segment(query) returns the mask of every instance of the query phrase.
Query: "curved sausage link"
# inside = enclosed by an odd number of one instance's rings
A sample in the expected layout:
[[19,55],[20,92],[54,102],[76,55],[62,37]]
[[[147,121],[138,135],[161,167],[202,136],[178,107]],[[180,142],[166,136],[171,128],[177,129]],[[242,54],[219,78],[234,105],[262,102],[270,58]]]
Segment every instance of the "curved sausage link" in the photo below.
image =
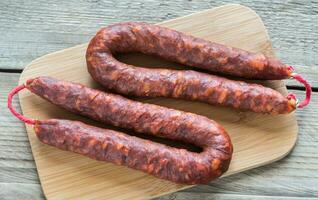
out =
[[[254,57],[259,57],[259,55],[250,54],[244,51],[227,47],[185,35],[179,32],[153,25],[142,23],[120,23],[101,29],[91,41],[88,47],[86,55],[88,70],[94,79],[106,88],[118,93],[126,95],[156,97],[167,97],[178,98],[202,101],[214,105],[220,105],[263,113],[280,114],[292,112],[296,107],[296,101],[285,97],[275,90],[258,85],[245,83],[241,81],[235,81],[220,77],[197,72],[189,70],[152,69],[137,67],[120,62],[114,58],[112,54],[118,52],[140,51],[147,54],[155,54],[167,59],[200,67],[208,66],[216,68],[223,68],[229,71],[240,71],[241,67],[243,72],[255,76],[264,72],[255,71],[253,67],[249,68],[243,70],[243,66],[247,65],[247,58]],[[273,70],[266,70],[267,75],[280,74],[283,67],[273,67]],[[235,66],[235,70],[231,70],[235,62],[240,66]],[[271,61],[268,63],[276,63],[276,61]],[[233,54],[234,56],[226,54]]]
[[224,129],[214,121],[202,116],[145,103],[136,102],[117,95],[111,94],[88,88],[82,85],[46,77],[40,77],[26,81],[26,86],[29,90],[54,104],[72,112],[112,125],[133,130],[138,132],[185,142],[193,144],[203,148],[203,152],[195,153],[182,149],[178,149],[133,137],[118,132],[91,127],[78,122],[71,122],[63,120],[56,120],[40,121],[36,123],[35,129],[40,140],[62,149],[69,150],[86,155],[95,159],[108,161],[144,171],[153,175],[179,183],[193,184],[206,183],[218,177],[228,169],[232,153],[232,145],[229,137]]

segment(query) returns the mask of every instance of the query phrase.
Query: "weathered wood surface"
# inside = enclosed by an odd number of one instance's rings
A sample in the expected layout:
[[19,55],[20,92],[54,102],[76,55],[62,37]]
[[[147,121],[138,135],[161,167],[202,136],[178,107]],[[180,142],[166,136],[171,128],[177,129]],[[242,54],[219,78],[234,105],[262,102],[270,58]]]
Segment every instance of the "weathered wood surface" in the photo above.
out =
[[[219,1],[184,1],[180,0],[158,1],[153,0],[117,1],[98,1],[89,0],[77,1],[73,0],[65,1],[46,1],[42,0],[32,1],[12,0],[8,1],[0,1],[0,133],[0,199],[44,199],[26,134],[24,125],[12,117],[6,108],[6,97],[8,90],[17,84],[19,74],[11,73],[4,73],[4,71],[12,71],[21,69],[32,60],[42,55],[88,41],[97,29],[110,23],[121,21],[138,21],[157,22],[191,13],[227,3],[240,3],[254,9],[262,18],[271,36],[276,55],[286,62],[297,67],[298,71],[308,77],[315,89],[318,88],[318,59],[318,45],[316,41],[318,37],[318,1],[313,0],[277,1],[250,0],[234,1],[223,0]],[[297,111],[299,126],[299,140],[295,148],[289,156],[282,160],[272,164],[242,173],[221,179],[208,185],[199,186],[158,198],[158,200],[177,199],[183,200],[196,199],[318,199],[318,159],[317,155],[318,147],[318,93],[314,93],[311,105],[307,109]],[[287,80],[288,87],[301,89],[296,82]],[[291,90],[299,95],[303,95],[303,91]],[[18,108],[18,103],[15,99],[14,104]]]
[[228,3],[239,3],[251,7],[260,15],[269,31],[274,47],[277,51],[277,56],[289,64],[294,65],[318,66],[318,45],[317,41],[318,35],[318,1],[314,0],[273,1],[255,0],[225,0],[217,1],[203,0],[199,1],[189,0],[172,0],[166,1],[148,0],[122,1],[100,0],[84,0],[80,1],[74,0],[63,1],[55,0],[48,1],[42,0],[31,1],[25,0],[10,0],[6,1],[0,1],[0,68],[13,69],[21,69],[32,60],[38,57],[51,52],[87,42],[97,29],[108,24],[121,21],[137,21],[158,22],[174,18]]
[[[318,93],[314,93],[313,100],[311,104],[308,108],[297,111],[300,130],[299,135],[299,140],[295,148],[289,156],[282,160],[266,166],[221,179],[208,185],[202,185],[158,198],[158,200],[177,199],[255,199],[286,199],[290,197],[297,197],[307,199],[310,197],[318,197],[318,158],[316,154],[318,151],[318,125],[317,121],[318,113]],[[30,199],[42,199],[43,197],[37,176],[36,170],[25,131],[24,125],[14,118],[7,109],[5,99],[1,97],[0,106],[0,146],[1,150],[0,159],[0,199],[20,199],[24,196]],[[5,96],[11,88],[17,84],[19,74],[11,73],[0,73],[0,96]],[[13,105],[18,108],[18,102],[16,98]],[[304,92],[302,91],[292,90],[297,94]]]

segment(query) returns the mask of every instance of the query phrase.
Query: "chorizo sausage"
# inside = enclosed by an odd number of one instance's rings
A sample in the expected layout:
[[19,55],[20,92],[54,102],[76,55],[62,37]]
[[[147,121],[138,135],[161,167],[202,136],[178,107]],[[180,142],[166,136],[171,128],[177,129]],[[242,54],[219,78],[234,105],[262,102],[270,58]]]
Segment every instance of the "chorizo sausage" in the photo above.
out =
[[[266,63],[270,66],[256,67],[254,66],[266,57],[257,54],[253,54],[239,49],[228,47],[189,36],[176,31],[154,25],[143,23],[119,23],[100,30],[91,41],[87,49],[86,56],[88,70],[94,80],[111,91],[125,95],[155,97],[168,97],[202,101],[214,105],[219,105],[248,110],[261,113],[282,114],[292,112],[296,107],[296,99],[291,95],[285,97],[276,91],[259,85],[241,82],[189,70],[152,69],[132,66],[121,62],[115,59],[112,54],[124,52],[139,51],[146,54],[157,55],[163,58],[185,64],[215,71],[229,73],[234,71],[232,75],[241,75],[246,74],[250,77],[257,78],[262,74],[263,78],[273,77],[274,78],[284,78],[288,77],[291,70],[284,70],[286,66],[274,59],[268,57]],[[300,107],[307,105],[309,101],[301,103]]]
[[[289,78],[294,70],[291,67],[274,58],[270,58],[258,53],[252,53],[244,50],[223,45],[201,39],[173,30],[156,25],[140,22],[125,22],[111,25],[100,30],[93,39],[90,44],[88,50],[88,62],[92,64],[107,64],[106,59],[115,64],[111,58],[111,53],[140,52],[150,55],[155,55],[168,60],[195,67],[211,71],[239,77],[257,79],[282,79]],[[104,59],[102,62],[97,59]]]
[[[40,141],[44,143],[61,149],[70,151],[84,155],[97,160],[111,162],[115,164],[127,166],[153,175],[157,177],[169,180],[177,183],[190,184],[198,184],[207,183],[223,174],[227,169],[229,165],[229,154],[214,146],[220,144],[217,135],[222,136],[218,134],[207,134],[206,142],[200,142],[204,149],[202,153],[196,153],[181,149],[166,146],[162,144],[156,143],[136,137],[130,136],[120,132],[99,128],[87,125],[80,122],[64,120],[51,119],[51,120],[36,121],[34,128],[35,132]],[[191,135],[197,135],[194,131]]]
[[[26,123],[33,124],[35,132],[40,141],[58,148],[78,153],[97,160],[106,161],[136,169],[153,175],[157,177],[184,184],[197,184],[206,183],[222,175],[229,167],[233,149],[230,139],[225,130],[217,123],[205,117],[194,114],[166,108],[159,106],[137,102],[115,95],[88,88],[82,85],[46,77],[40,77],[26,81],[26,85],[18,87],[9,94],[8,105],[13,114]],[[42,120],[28,119],[14,111],[11,102],[12,96],[25,87],[32,92],[45,99],[72,112],[80,114],[105,123],[147,134],[193,144],[203,148],[201,153],[190,152],[184,149],[180,149],[127,135],[121,132],[98,128],[74,121],[56,119]]]

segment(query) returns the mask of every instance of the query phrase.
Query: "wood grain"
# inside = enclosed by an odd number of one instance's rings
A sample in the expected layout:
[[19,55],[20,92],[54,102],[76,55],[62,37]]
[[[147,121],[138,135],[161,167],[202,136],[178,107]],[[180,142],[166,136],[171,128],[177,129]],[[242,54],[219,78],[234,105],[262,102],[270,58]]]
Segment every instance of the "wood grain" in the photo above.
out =
[[[57,150],[51,147],[41,144],[35,136],[32,127],[26,126],[44,192],[49,199],[72,198],[98,198],[106,195],[110,199],[116,198],[125,199],[146,199],[189,187],[158,179],[140,172],[123,167],[119,167],[109,164],[90,160],[82,156]],[[234,146],[234,153],[230,168],[226,175],[233,174],[278,160],[286,155],[294,145],[297,135],[297,124],[294,114],[274,116],[264,115],[224,108],[216,107],[201,103],[160,98],[143,100],[142,101],[148,102],[197,113],[214,119],[223,125],[230,135]],[[195,36],[225,44],[250,50],[256,52],[262,52],[268,55],[273,55],[270,42],[264,26],[256,13],[245,7],[237,5],[230,5],[204,11],[192,15],[160,23],[160,25],[176,29]],[[24,83],[29,78],[41,75],[46,75],[58,78],[81,83],[90,87],[96,87],[86,69],[85,53],[86,45],[80,45],[75,47],[41,57],[32,62],[23,72],[20,79],[20,83]],[[44,119],[57,117],[62,118],[67,118],[71,116],[65,112],[27,92],[22,92],[19,96],[24,114],[32,118]],[[274,88],[285,94],[287,89],[281,81],[265,82],[270,87]],[[149,184],[147,188],[141,187],[145,184]],[[133,57],[138,60],[138,56]],[[153,60],[149,59],[147,63]]]
[[[312,199],[318,198],[318,179],[317,175],[318,165],[318,159],[316,153],[318,150],[318,125],[317,121],[318,113],[318,94],[314,93],[312,102],[308,108],[296,110],[299,126],[299,137],[296,145],[293,151],[285,158],[272,164],[223,178],[208,185],[201,185],[175,193],[158,198],[160,200],[215,199]],[[38,178],[36,169],[25,130],[25,125],[12,116],[6,107],[6,99],[0,98],[0,145],[1,149],[0,166],[0,195],[1,199],[9,200],[10,199],[17,200],[22,198],[26,199],[39,200],[44,198]],[[2,97],[6,96],[10,89],[18,84],[19,74],[5,73],[0,73],[0,96]],[[19,108],[18,98],[14,98],[14,107]],[[289,92],[294,92],[299,96],[303,91],[289,90]]]
[[316,41],[318,37],[318,17],[317,13],[318,7],[318,1],[314,0],[287,0],[283,1],[271,0],[267,1],[261,0],[222,0],[218,1],[204,0],[197,1],[193,0],[169,0],[165,1],[147,0],[122,1],[100,0],[71,0],[65,1],[53,0],[49,1],[41,0],[32,1],[26,0],[11,0],[9,1],[0,1],[0,32],[2,37],[0,37],[0,68],[5,69],[22,69],[29,63],[36,58],[51,52],[63,49],[87,42],[97,29],[110,23],[122,21],[136,21],[159,22],[189,14],[222,5],[228,3],[239,3],[250,7],[260,15],[269,31],[275,49],[279,58],[292,65],[317,66],[318,43]]

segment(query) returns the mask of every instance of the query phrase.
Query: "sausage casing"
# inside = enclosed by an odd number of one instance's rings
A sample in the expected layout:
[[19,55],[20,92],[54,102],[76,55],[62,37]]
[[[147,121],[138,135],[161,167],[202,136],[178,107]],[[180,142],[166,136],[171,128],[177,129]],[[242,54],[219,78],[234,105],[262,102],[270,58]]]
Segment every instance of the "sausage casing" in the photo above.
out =
[[[87,51],[88,55],[87,60],[91,65],[109,62],[115,62],[114,60],[106,57],[106,53],[141,52],[150,55],[155,55],[168,60],[195,67],[211,71],[230,75],[240,77],[256,79],[284,79],[289,77],[293,71],[291,67],[274,58],[267,57],[262,54],[249,52],[244,50],[223,45],[201,39],[173,30],[156,25],[138,22],[125,22],[111,25],[100,30],[92,40]],[[98,60],[99,56],[108,61],[103,62]]]
[[[86,55],[88,71],[94,79],[106,88],[117,93],[133,96],[164,97],[180,98],[185,99],[202,101],[214,105],[219,105],[262,113],[279,114],[289,113],[296,108],[296,101],[285,97],[275,90],[255,84],[250,84],[240,81],[236,81],[216,76],[188,70],[151,69],[147,68],[137,67],[120,62],[113,57],[113,53],[120,52],[139,51],[149,54],[157,54],[162,57],[183,63],[187,63],[195,60],[195,64],[207,62],[208,53],[213,50],[203,50],[206,48],[228,48],[213,43],[187,36],[179,32],[153,25],[142,23],[126,23],[110,26],[99,31],[89,44]],[[233,52],[232,47],[225,51]],[[212,55],[212,61],[209,65],[214,63]],[[242,70],[248,73],[250,70]],[[246,54],[240,53],[242,56]]]
[[[199,153],[190,152],[183,149],[178,149],[133,137],[118,132],[91,127],[77,122],[72,123],[64,120],[53,120],[38,122],[35,130],[44,135],[41,141],[63,149],[74,151],[96,159],[108,161],[134,168],[174,182],[191,184],[206,183],[221,175],[228,169],[232,153],[232,145],[229,137],[224,129],[214,121],[202,116],[145,103],[136,102],[117,95],[111,94],[88,88],[82,85],[46,77],[40,77],[27,81],[26,87],[32,92],[65,109],[105,123],[147,134],[193,144],[203,148],[203,152]],[[105,150],[99,151],[102,146],[102,141],[110,141],[111,145]],[[57,135],[57,139],[52,139],[53,135]]]

